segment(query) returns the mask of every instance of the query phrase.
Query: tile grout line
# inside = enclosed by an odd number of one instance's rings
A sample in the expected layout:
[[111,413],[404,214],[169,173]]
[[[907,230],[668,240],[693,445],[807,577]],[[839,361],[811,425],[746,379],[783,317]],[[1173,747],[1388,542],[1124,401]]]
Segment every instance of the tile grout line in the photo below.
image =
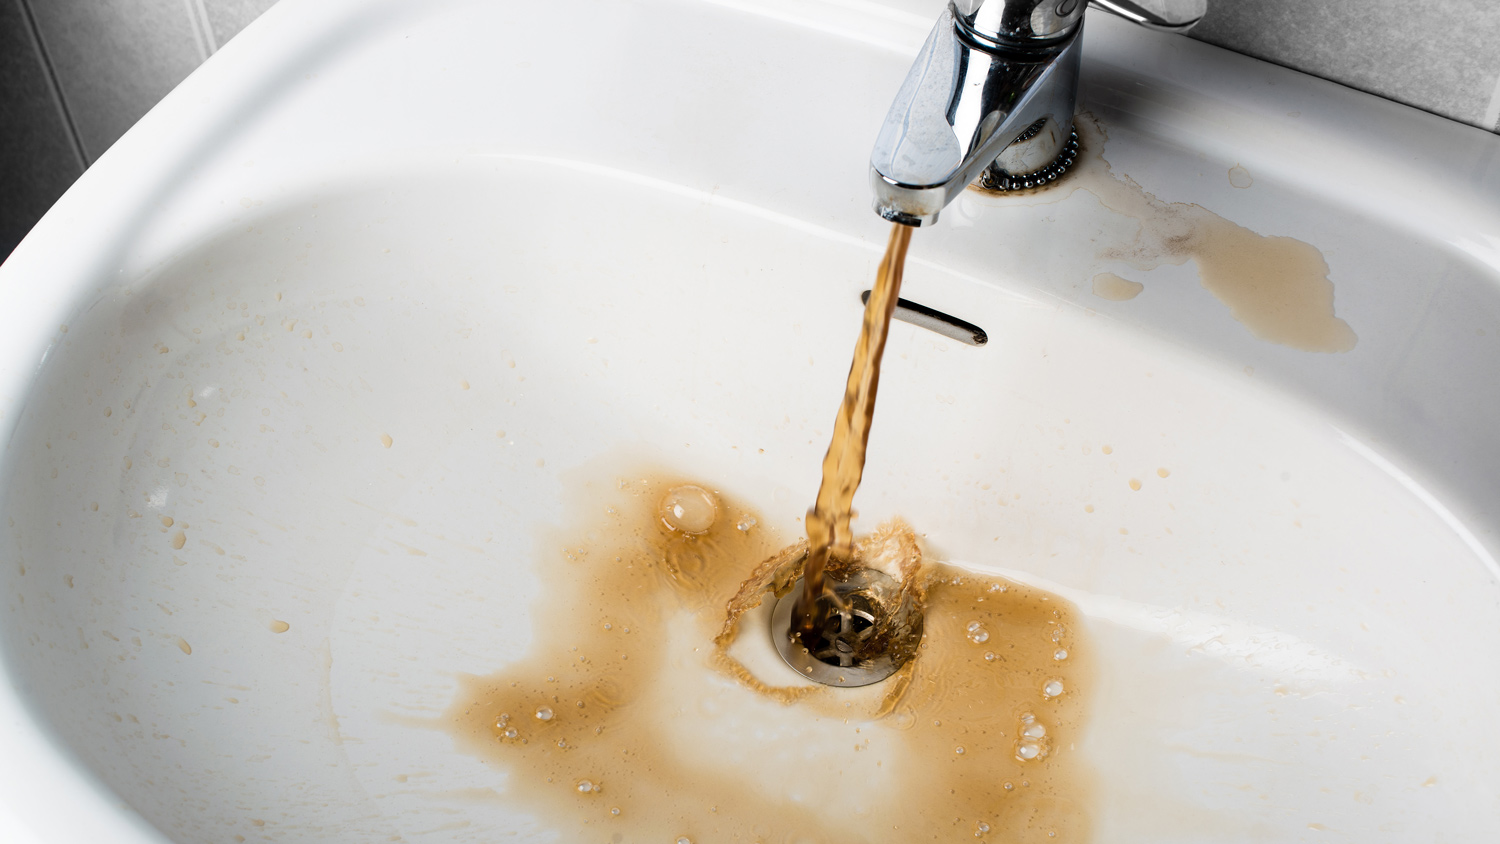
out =
[[1497,76],[1495,86],[1483,119],[1487,125],[1483,127],[1500,134],[1500,76]]
[[200,56],[200,63],[207,60],[218,48],[213,32],[211,23],[203,0],[184,0],[190,23]]
[[90,162],[62,89],[54,67],[42,38],[39,26],[31,9],[29,0],[16,0],[26,21],[27,27],[34,49],[47,77],[48,82],[54,101],[64,125],[81,171],[89,168]]

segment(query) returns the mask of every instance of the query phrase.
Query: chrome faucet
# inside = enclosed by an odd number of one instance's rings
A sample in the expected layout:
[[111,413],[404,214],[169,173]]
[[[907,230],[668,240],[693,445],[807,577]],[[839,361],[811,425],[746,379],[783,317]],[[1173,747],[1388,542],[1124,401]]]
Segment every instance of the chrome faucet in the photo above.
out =
[[[875,143],[870,170],[876,212],[883,218],[912,226],[932,225],[943,208],[974,180],[995,191],[1033,188],[1054,180],[1067,169],[1078,149],[1073,120],[1079,77],[1082,25],[1087,0],[951,0],[930,34],[898,92]],[[1132,0],[1093,0],[1094,5],[1149,28],[1183,33],[1202,19],[1206,0],[1141,0],[1142,5]]]

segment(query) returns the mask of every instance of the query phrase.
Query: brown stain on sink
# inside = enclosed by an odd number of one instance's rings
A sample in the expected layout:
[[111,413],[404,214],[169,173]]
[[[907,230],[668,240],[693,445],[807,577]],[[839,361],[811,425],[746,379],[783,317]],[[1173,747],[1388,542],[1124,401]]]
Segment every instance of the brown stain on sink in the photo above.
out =
[[[1061,201],[1080,189],[1094,195],[1105,208],[1139,221],[1139,230],[1131,241],[1102,246],[1095,255],[1102,262],[1118,262],[1143,272],[1165,265],[1195,264],[1201,285],[1229,307],[1232,316],[1259,338],[1301,350],[1326,353],[1350,351],[1358,338],[1346,321],[1336,315],[1329,268],[1319,248],[1293,237],[1264,235],[1233,222],[1197,204],[1163,201],[1126,174],[1116,173],[1103,155],[1108,133],[1094,116],[1080,113],[1075,122],[1082,149],[1073,170],[1052,187],[1011,194],[1031,203]],[[1096,281],[1094,291],[1106,299],[1120,288],[1106,284],[1102,294]],[[1248,175],[1234,186],[1249,187]]]
[[464,677],[442,723],[459,747],[507,774],[495,784],[502,800],[571,841],[773,841],[838,842],[989,840],[1015,842],[1087,842],[1093,791],[1089,771],[1075,753],[1094,672],[1075,608],[1041,590],[939,564],[925,563],[926,635],[916,658],[895,679],[860,690],[808,684],[778,661],[755,661],[737,673],[740,657],[774,654],[765,628],[746,624],[737,644],[723,634],[731,603],[746,580],[764,576],[781,545],[773,533],[744,525],[765,524],[763,516],[718,493],[718,518],[707,532],[692,537],[667,528],[659,516],[658,501],[683,480],[649,476],[593,493],[575,511],[599,514],[552,536],[555,552],[537,561],[542,590],[534,611],[535,640],[523,658],[489,675]]
[[1113,273],[1103,272],[1095,275],[1092,280],[1092,292],[1097,296],[1113,301],[1126,301],[1134,298],[1144,289],[1144,285],[1121,277]]

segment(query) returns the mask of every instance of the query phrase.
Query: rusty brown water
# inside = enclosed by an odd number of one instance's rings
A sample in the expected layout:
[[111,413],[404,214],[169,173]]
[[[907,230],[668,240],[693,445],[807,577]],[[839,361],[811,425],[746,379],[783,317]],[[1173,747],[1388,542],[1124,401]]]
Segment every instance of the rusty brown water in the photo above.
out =
[[853,539],[850,523],[853,499],[862,477],[878,387],[881,362],[893,312],[896,308],[912,228],[893,223],[888,245],[867,303],[844,394],[828,449],[823,460],[821,485],[806,518],[808,549],[804,572],[805,586],[797,598],[792,617],[795,632],[809,649],[815,647],[834,596],[825,581],[825,570],[848,565],[852,557]]

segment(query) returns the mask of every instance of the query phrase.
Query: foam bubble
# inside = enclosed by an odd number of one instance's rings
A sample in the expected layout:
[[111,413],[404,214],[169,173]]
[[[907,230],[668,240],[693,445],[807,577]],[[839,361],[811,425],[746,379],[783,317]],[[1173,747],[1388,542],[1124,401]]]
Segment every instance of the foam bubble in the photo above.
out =
[[688,484],[670,488],[659,504],[659,514],[662,521],[669,529],[691,535],[705,534],[715,523],[718,513],[718,500],[711,492],[699,486]]
[[980,644],[986,642],[989,638],[989,634],[979,621],[971,621],[966,628],[966,634],[968,639],[975,644]]

